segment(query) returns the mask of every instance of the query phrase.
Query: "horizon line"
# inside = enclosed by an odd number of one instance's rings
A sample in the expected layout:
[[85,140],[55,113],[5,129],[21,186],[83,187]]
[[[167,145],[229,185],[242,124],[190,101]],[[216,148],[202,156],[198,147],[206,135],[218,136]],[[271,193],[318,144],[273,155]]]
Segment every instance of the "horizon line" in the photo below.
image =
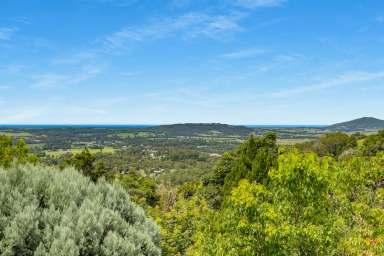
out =
[[328,126],[332,124],[322,124],[300,123],[257,123],[239,124],[219,122],[176,122],[174,123],[8,123],[0,124],[0,128],[2,126],[160,126],[167,125],[190,124],[219,124],[237,126]]

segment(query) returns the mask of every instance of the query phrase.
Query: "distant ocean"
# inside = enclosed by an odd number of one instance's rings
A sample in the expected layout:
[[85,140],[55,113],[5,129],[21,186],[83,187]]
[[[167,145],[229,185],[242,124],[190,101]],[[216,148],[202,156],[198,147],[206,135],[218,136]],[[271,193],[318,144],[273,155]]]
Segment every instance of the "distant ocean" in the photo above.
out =
[[[52,124],[0,124],[0,128],[7,129],[37,129],[70,128],[87,128],[110,129],[133,129],[148,128],[158,126],[154,124],[153,125],[145,124],[118,124],[120,125],[107,124]],[[281,128],[279,129],[286,128],[324,128],[328,125],[243,125],[250,128],[265,128],[276,129]]]
[[0,123],[0,130],[1,128],[22,129],[42,129],[63,128],[84,128],[115,129],[132,129],[147,128],[157,126],[155,125],[133,124],[124,125],[120,125],[98,124],[81,124],[83,125],[77,124],[42,124],[44,125],[36,124],[7,124],[1,125]]

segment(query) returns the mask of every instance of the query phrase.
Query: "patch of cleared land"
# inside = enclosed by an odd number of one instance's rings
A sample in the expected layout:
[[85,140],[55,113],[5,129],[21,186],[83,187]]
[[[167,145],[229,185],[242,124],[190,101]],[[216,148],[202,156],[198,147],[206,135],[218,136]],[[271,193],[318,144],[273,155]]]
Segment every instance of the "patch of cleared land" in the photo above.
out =
[[[46,154],[51,156],[52,157],[58,157],[65,154],[69,153],[76,154],[80,153],[85,149],[83,148],[73,148],[69,150],[58,150],[52,151],[54,150],[48,151],[46,151]],[[108,146],[101,149],[96,149],[88,148],[88,149],[92,154],[99,153],[114,153],[115,151],[116,150],[112,147],[108,147]]]

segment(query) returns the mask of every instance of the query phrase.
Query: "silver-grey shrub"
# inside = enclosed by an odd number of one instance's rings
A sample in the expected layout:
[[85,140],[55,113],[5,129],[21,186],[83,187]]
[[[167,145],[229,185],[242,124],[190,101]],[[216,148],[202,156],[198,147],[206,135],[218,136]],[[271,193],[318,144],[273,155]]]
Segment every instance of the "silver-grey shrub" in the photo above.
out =
[[40,256],[47,255],[63,256],[84,255],[118,256],[123,255],[160,255],[158,228],[154,223],[147,219],[143,210],[131,201],[122,188],[111,185],[101,179],[96,185],[73,169],[66,169],[62,171],[47,167],[28,165],[24,166],[15,166],[6,170],[0,169],[0,256],[20,255],[28,255]]

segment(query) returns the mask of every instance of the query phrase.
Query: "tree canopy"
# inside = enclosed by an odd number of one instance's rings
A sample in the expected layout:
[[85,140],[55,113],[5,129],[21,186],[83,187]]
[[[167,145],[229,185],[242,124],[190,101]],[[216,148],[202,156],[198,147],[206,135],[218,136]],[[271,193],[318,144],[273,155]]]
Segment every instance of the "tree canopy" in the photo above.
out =
[[268,173],[271,168],[277,167],[278,151],[278,147],[276,143],[277,138],[275,133],[268,133],[260,138],[253,135],[246,141],[239,146],[234,152],[228,152],[224,154],[220,162],[215,169],[214,173],[205,179],[206,193],[209,198],[211,205],[217,208],[221,203],[224,197],[230,194],[232,188],[236,187],[241,179],[246,179],[262,183],[267,183],[269,178]]
[[330,158],[319,159],[315,154],[303,154],[296,152],[286,152],[279,157],[279,165],[268,173],[269,183],[255,182],[249,179],[242,179],[232,191],[227,203],[217,211],[211,211],[200,223],[193,245],[189,250],[189,255],[231,255],[235,256],[262,255],[384,255],[384,249],[384,190],[375,186],[383,177],[384,158],[380,157],[368,159],[356,158],[338,162]]
[[29,150],[27,145],[23,139],[19,139],[15,143],[12,137],[4,135],[0,135],[0,166],[5,167],[10,167],[13,161],[14,162],[22,163],[31,162],[37,162],[37,158],[35,156],[28,154]]

